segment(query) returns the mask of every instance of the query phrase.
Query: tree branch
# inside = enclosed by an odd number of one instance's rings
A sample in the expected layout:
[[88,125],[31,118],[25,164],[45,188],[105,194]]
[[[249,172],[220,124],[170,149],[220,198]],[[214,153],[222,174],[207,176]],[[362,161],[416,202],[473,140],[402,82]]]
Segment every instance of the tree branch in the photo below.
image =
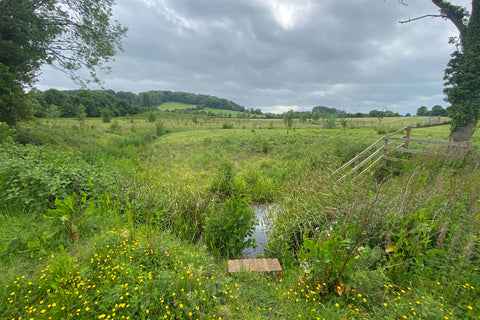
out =
[[445,16],[440,14],[441,15],[427,14],[429,15],[425,15],[418,17],[414,18],[410,18],[407,20],[400,21],[398,22],[402,24],[407,23],[418,20],[429,17],[436,18],[440,17],[441,18],[446,18]]
[[453,5],[449,2],[442,0],[431,0],[436,6],[440,8],[440,12],[446,18],[450,20],[457,28],[461,34],[463,33],[465,26],[463,19],[469,15],[467,11],[461,6]]

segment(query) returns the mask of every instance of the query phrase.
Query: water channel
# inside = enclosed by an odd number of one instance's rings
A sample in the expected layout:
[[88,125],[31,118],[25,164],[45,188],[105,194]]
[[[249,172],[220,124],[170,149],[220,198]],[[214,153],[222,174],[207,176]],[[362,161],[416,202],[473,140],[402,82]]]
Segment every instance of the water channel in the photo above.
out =
[[254,219],[258,220],[258,223],[252,236],[250,237],[255,240],[256,248],[249,247],[242,251],[241,256],[245,259],[253,259],[258,257],[264,253],[264,249],[269,240],[268,235],[266,231],[266,220],[268,217],[269,211],[269,207],[265,205],[254,205],[253,209],[255,213]]

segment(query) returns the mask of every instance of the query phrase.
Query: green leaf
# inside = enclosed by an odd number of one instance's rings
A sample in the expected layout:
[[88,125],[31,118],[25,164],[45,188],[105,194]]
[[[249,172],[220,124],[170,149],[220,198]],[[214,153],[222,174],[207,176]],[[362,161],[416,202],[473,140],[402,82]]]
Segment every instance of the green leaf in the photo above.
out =
[[430,249],[426,251],[426,254],[431,255],[440,255],[444,256],[447,254],[443,251],[438,249]]

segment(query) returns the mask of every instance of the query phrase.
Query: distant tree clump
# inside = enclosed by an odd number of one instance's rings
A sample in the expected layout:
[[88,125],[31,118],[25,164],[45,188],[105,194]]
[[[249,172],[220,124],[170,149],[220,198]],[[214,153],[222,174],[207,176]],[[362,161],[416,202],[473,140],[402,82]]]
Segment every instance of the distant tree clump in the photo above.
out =
[[443,107],[439,105],[435,105],[430,112],[430,115],[433,116],[444,116],[444,117],[448,116],[448,114],[447,110],[443,108]]
[[426,106],[422,106],[418,108],[416,114],[418,116],[426,116],[428,112],[428,108]]

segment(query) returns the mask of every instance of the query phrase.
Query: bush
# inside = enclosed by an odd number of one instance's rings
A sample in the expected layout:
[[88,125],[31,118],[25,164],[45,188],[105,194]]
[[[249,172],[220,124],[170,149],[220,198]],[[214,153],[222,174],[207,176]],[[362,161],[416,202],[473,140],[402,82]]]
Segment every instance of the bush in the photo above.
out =
[[168,133],[168,131],[165,126],[161,121],[158,121],[156,124],[156,135],[159,136],[159,137]]
[[17,208],[40,209],[52,208],[56,198],[65,199],[74,192],[84,191],[88,197],[93,197],[115,184],[115,180],[113,175],[88,163],[73,152],[59,153],[43,147],[29,145],[25,146],[12,143],[8,144],[0,144],[0,202]]
[[233,124],[229,123],[224,123],[222,126],[223,129],[233,129]]
[[152,123],[155,122],[156,118],[155,114],[152,112],[148,114],[148,121]]
[[323,125],[324,128],[327,129],[335,129],[337,125],[337,122],[335,117],[334,116],[330,116],[330,117],[325,118]]
[[16,136],[16,133],[14,129],[10,128],[6,123],[2,122],[0,122],[0,145],[3,141],[7,141],[8,137],[9,138],[13,140]]
[[102,121],[105,123],[110,123],[110,122],[112,118],[112,113],[110,109],[108,108],[104,108],[101,114]]
[[250,208],[246,199],[241,196],[236,196],[226,202],[220,211],[211,210],[205,220],[205,239],[207,246],[211,249],[214,254],[225,257],[232,258],[238,257],[241,252],[246,248],[254,245],[254,239],[245,239],[252,235],[255,229],[256,221],[252,219],[254,215],[254,211]]

